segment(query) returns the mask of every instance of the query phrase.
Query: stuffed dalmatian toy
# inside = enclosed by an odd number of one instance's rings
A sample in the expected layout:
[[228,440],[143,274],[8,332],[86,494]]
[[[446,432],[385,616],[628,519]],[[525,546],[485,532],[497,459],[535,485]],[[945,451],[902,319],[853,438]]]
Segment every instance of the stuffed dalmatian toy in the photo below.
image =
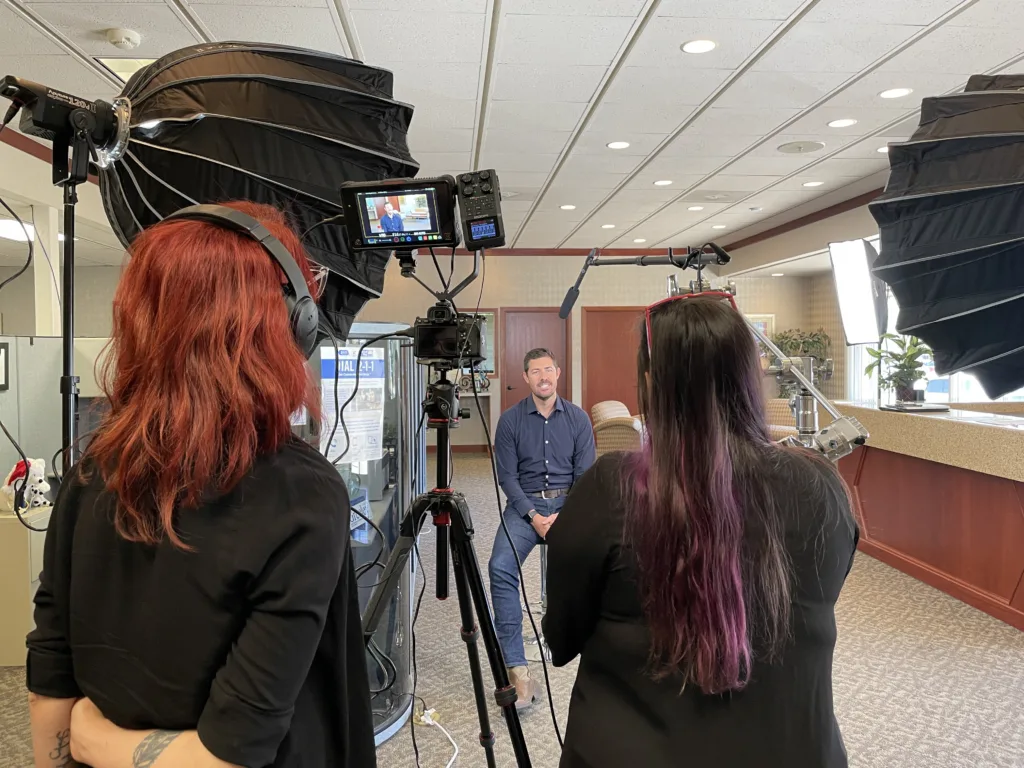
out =
[[8,512],[14,512],[16,490],[21,490],[24,483],[24,496],[21,509],[33,508],[50,505],[48,494],[50,486],[46,480],[44,459],[29,459],[27,467],[25,461],[19,461],[8,475],[0,491],[0,510]]

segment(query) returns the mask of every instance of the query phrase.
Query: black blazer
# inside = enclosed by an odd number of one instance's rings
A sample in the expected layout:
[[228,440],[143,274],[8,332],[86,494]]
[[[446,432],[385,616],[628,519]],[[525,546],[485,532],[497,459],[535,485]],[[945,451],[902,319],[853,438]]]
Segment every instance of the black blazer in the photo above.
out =
[[564,665],[581,655],[578,675],[573,689],[561,768],[713,766],[717,768],[847,768],[846,752],[832,706],[832,660],[836,637],[834,606],[853,559],[859,535],[841,479],[828,464],[780,448],[768,453],[763,471],[770,478],[787,522],[786,543],[793,571],[791,640],[777,664],[755,663],[751,683],[740,693],[709,697],[677,677],[655,682],[647,672],[649,637],[638,593],[634,555],[622,545],[626,510],[620,489],[624,454],[606,454],[576,483],[548,537],[548,608],[542,626],[556,666]]

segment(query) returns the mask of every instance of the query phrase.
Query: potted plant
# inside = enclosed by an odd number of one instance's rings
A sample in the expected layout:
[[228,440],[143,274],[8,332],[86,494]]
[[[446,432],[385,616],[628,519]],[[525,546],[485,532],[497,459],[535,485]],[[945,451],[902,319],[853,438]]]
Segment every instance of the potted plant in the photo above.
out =
[[893,391],[898,402],[914,401],[914,383],[926,377],[926,372],[922,366],[924,359],[931,356],[932,350],[917,337],[886,334],[882,337],[881,349],[865,348],[872,360],[865,369],[865,375],[869,376],[878,373],[881,388],[887,391]]

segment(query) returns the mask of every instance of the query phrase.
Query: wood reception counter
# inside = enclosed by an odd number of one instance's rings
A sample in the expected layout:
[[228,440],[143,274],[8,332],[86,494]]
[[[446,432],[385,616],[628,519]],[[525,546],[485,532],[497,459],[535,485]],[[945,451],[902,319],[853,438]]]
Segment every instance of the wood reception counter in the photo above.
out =
[[938,414],[913,414],[882,411],[868,404],[836,403],[844,414],[856,417],[870,431],[870,441],[838,464],[852,492],[861,528],[861,550],[1024,631],[1024,417],[957,410]]

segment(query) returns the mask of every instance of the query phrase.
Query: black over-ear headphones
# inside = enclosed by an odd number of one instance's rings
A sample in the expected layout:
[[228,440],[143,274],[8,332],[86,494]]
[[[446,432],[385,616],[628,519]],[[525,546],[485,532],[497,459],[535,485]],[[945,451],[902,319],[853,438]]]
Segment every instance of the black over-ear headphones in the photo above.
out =
[[244,213],[229,207],[217,205],[194,205],[180,210],[164,218],[164,221],[183,219],[206,221],[249,236],[258,242],[284,273],[287,283],[284,287],[284,298],[294,339],[308,360],[316,349],[319,319],[318,308],[310,293],[303,275],[292,255],[259,221]]

